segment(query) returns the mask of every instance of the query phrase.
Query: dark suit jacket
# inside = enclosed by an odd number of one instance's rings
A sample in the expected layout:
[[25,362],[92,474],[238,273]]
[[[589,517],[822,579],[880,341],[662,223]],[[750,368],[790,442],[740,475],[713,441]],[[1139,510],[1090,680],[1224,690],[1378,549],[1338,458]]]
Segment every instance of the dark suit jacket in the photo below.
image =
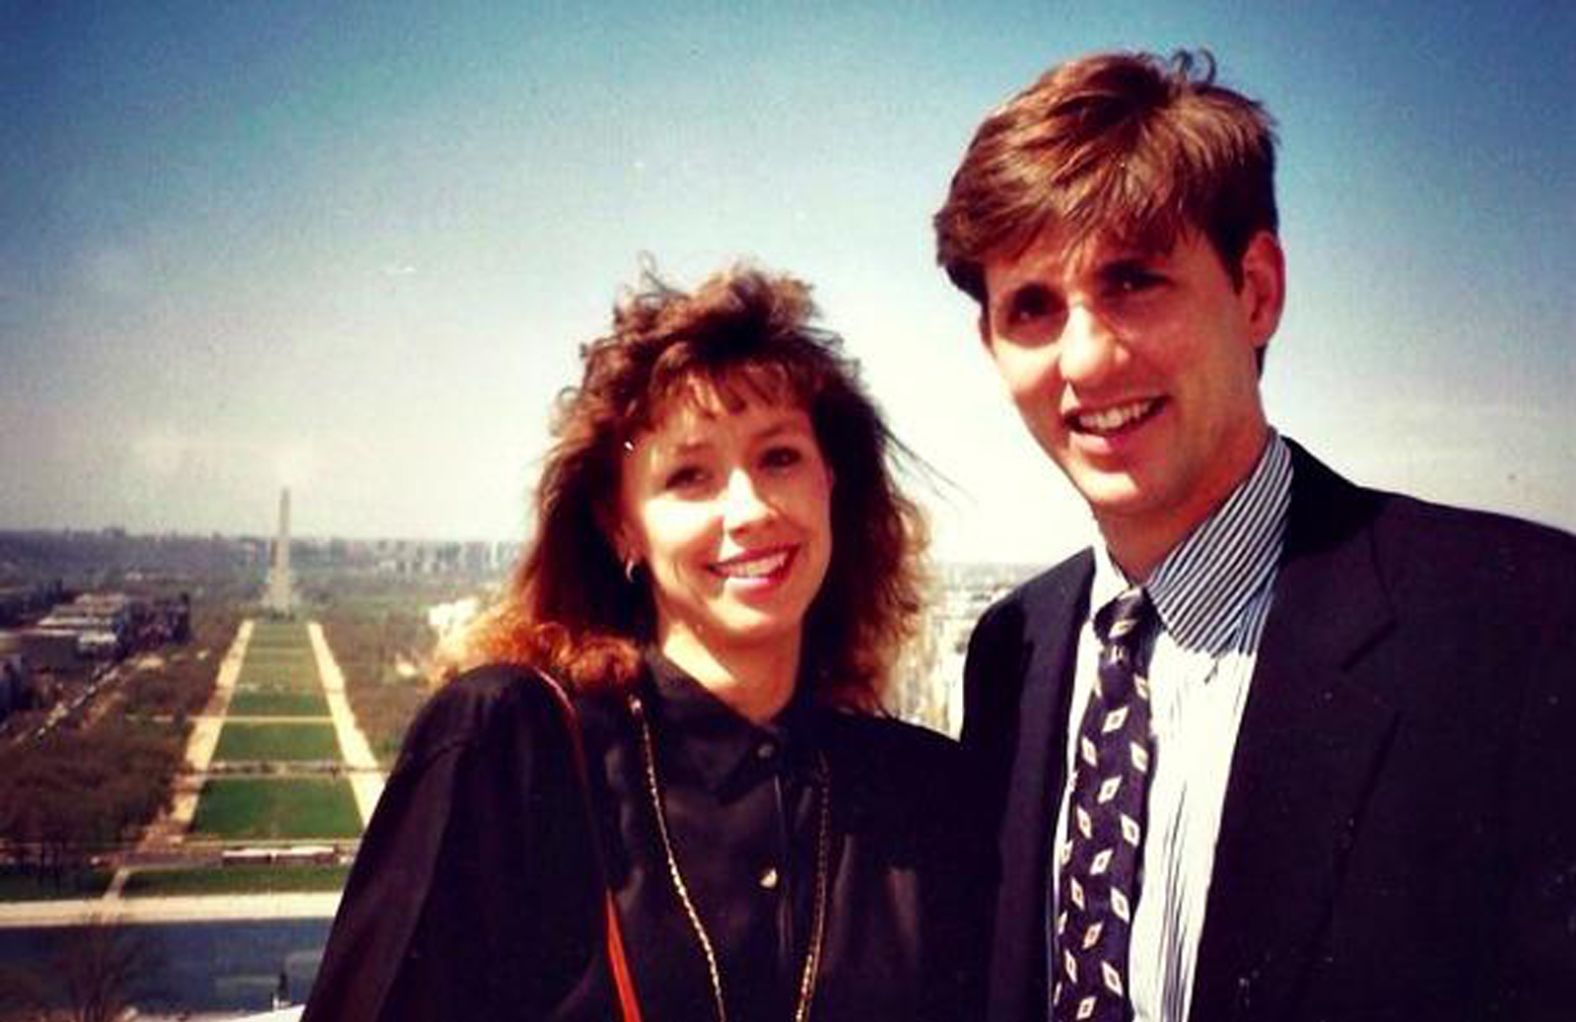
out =
[[[1194,983],[1192,1021],[1574,1019],[1576,1011],[1576,735],[1576,538],[1552,529],[1354,487],[1293,445],[1294,479],[1284,553],[1232,764]],[[1044,1019],[1047,867],[1062,792],[1075,644],[1087,607],[1093,560],[1087,551],[1023,585],[982,617],[968,649],[964,742],[997,829],[1002,880],[996,896],[988,1014],[991,1022]]]

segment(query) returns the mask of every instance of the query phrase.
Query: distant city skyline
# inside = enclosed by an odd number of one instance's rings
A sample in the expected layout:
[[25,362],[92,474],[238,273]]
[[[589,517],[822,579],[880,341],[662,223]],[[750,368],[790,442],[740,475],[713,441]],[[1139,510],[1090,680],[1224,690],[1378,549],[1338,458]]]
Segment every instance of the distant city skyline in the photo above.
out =
[[1176,5],[1081,1],[877,10],[602,6],[538,11],[507,3],[389,4],[361,14],[296,2],[224,7],[10,5],[0,12],[0,463],[0,529],[121,527],[136,533],[271,535],[280,487],[291,486],[295,533],[312,537],[519,540],[555,394],[578,377],[576,346],[598,335],[645,252],[679,285],[741,256],[806,277],[899,435],[946,480],[914,487],[932,514],[936,554],[945,560],[1029,563],[1061,557],[1091,537],[1086,511],[1019,425],[974,334],[974,311],[934,267],[929,219],[980,116],[1054,62],[1089,50],[1211,47],[1225,82],[1263,100],[1280,124],[1280,198],[1291,294],[1264,376],[1270,421],[1358,481],[1576,527],[1575,316],[1576,136],[1567,98],[1576,92],[1576,12],[1567,4],[1526,0],[1500,5]]

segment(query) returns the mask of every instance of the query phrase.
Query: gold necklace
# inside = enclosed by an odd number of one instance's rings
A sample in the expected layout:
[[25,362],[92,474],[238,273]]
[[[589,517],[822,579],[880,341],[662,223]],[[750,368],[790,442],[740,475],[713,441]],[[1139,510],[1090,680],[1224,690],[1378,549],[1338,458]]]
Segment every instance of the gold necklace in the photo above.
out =
[[[639,727],[647,785],[668,870],[679,900],[705,959],[718,1022],[728,1022],[720,970],[713,944],[693,902],[679,866],[667,826],[656,769],[652,732],[639,697],[632,694],[628,699],[631,713]],[[828,897],[831,819],[830,804],[830,771],[823,754],[817,751],[817,775],[822,788],[819,806],[816,871],[811,936],[801,976],[794,1022],[807,1022],[821,957]]]

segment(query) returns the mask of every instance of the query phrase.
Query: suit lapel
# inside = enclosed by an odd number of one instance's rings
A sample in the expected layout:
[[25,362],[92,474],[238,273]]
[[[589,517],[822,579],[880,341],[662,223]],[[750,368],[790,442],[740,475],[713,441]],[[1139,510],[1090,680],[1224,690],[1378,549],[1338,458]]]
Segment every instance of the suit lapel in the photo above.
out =
[[1293,496],[1284,553],[1233,760],[1195,978],[1192,1019],[1277,1019],[1285,1016],[1305,976],[1340,885],[1345,856],[1374,772],[1383,758],[1396,713],[1378,695],[1353,680],[1354,666],[1389,626],[1392,614],[1371,555],[1369,498],[1294,446]]
[[1025,594],[1016,631],[1021,638],[1018,668],[1022,682],[1015,720],[1014,747],[1001,829],[1002,886],[999,893],[991,1018],[1027,1020],[1041,1018],[1047,1001],[1045,982],[1048,870],[1051,840],[1064,782],[1067,717],[1078,634],[1084,616],[1093,563],[1087,554],[1032,585]]

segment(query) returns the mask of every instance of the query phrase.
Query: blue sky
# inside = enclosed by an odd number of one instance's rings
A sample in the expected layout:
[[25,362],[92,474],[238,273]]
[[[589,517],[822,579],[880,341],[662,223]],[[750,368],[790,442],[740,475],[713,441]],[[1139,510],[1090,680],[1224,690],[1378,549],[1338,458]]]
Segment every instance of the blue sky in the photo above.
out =
[[271,4],[4,4],[0,14],[0,527],[124,526],[135,531],[268,532],[280,481],[291,480],[302,534],[518,537],[553,395],[576,377],[576,346],[605,329],[611,304],[646,252],[681,284],[742,256],[814,282],[828,325],[842,332],[898,433],[957,486],[919,494],[931,508],[941,557],[1047,561],[1088,539],[1087,514],[1021,428],[973,334],[972,310],[934,267],[929,220],[978,118],[1053,62],[1091,49],[1212,47],[1225,81],[1265,101],[1281,125],[1280,192],[1291,295],[1264,381],[1271,420],[1337,467],[1366,482],[1576,527],[1576,356],[1573,351],[1576,202],[1576,15],[1569,4],[1139,4],[1107,1],[994,5],[922,3],[875,11],[835,5]]

